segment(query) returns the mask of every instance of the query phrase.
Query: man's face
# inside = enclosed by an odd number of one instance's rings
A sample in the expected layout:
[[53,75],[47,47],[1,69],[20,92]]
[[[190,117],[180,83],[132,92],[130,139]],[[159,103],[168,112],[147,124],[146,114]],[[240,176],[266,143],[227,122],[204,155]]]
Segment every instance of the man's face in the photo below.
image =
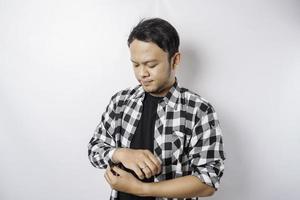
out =
[[[174,67],[171,66],[168,60],[168,53],[163,51],[159,46],[152,42],[146,42],[134,39],[129,47],[131,56],[131,60],[133,64],[133,68],[135,75],[137,79],[141,84],[145,91],[150,93],[155,96],[164,96],[175,81],[175,72]],[[171,61],[172,64],[173,57]]]

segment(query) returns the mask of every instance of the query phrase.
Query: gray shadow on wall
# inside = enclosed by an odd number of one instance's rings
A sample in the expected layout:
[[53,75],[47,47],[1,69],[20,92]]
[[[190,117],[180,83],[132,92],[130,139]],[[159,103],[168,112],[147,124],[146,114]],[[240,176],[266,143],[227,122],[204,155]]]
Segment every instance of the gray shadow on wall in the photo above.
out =
[[178,68],[176,76],[177,76],[179,80],[179,84],[182,86],[192,90],[195,89],[197,84],[201,84],[202,80],[202,74],[203,76],[202,70],[202,66],[206,65],[204,64],[205,60],[203,56],[201,56],[205,54],[203,54],[194,48],[192,47],[195,45],[187,43],[189,44],[187,44],[181,48],[181,62]]
[[[212,200],[223,199],[230,199],[232,200],[245,199],[245,193],[251,200],[251,195],[248,191],[249,183],[255,182],[251,176],[253,172],[251,168],[251,163],[247,163],[247,156],[241,149],[246,148],[241,145],[242,138],[241,134],[243,131],[238,129],[235,123],[237,121],[233,113],[231,102],[223,102],[223,105],[215,105],[220,109],[216,110],[219,118],[223,135],[225,156],[226,156],[224,173],[221,179],[219,191],[214,194],[211,198]],[[210,61],[208,60],[214,56],[208,56],[204,50],[200,50],[197,43],[197,49],[195,45],[191,43],[181,48],[182,58],[181,63],[178,69],[177,74],[178,79],[181,86],[196,92],[205,98],[206,96],[205,91],[209,92],[209,89],[214,89],[214,85],[207,86],[207,81],[211,75],[209,71],[205,67],[209,67]]]

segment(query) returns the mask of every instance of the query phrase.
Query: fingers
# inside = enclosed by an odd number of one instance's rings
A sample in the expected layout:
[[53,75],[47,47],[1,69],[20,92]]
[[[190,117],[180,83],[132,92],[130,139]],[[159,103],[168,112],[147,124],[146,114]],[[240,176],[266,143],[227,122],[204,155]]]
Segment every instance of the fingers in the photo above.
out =
[[111,181],[107,174],[105,172],[104,176],[106,180],[110,185],[111,183]]
[[154,171],[157,172],[154,174],[159,174],[161,171],[161,164],[160,160],[153,155],[150,151],[146,150],[145,152],[147,156],[151,161],[151,163],[155,166],[153,167],[148,161],[147,165],[152,169],[158,169]]
[[146,168],[143,167],[143,171],[149,169],[150,173],[151,171],[151,176],[155,176],[153,175],[158,174],[159,170],[160,169],[156,166],[157,165],[153,163],[152,160],[148,159],[145,160],[145,165],[148,167]]
[[144,150],[142,151],[143,155],[143,162],[139,162],[138,165],[139,169],[140,168],[147,178],[149,178],[155,175],[155,174],[159,174],[161,169],[161,165],[158,159],[148,150]]
[[112,179],[114,175],[113,174],[111,171],[111,168],[108,166],[104,174],[104,176],[107,182],[110,184],[112,183]]
[[112,169],[114,171],[117,173],[117,177],[119,175],[124,175],[126,172],[120,168],[116,166],[113,166]]
[[148,178],[152,177],[154,173],[152,171],[148,166],[145,166],[142,170],[146,177]]
[[133,170],[138,177],[138,178],[142,180],[146,177],[149,178],[161,172],[161,164],[160,160],[153,155],[153,153],[148,150],[142,150],[144,149],[135,150],[129,149],[126,151],[124,151],[127,159],[124,159],[124,162],[121,163],[127,168]]
[[141,170],[145,175],[148,179],[149,178],[155,175],[156,173],[157,167],[153,164],[151,160],[147,159],[145,159],[145,161],[138,164],[138,165]]
[[140,178],[138,179],[142,179],[141,180],[145,178],[144,174],[141,170],[139,166],[135,165],[134,165],[132,170],[136,173],[135,174]]

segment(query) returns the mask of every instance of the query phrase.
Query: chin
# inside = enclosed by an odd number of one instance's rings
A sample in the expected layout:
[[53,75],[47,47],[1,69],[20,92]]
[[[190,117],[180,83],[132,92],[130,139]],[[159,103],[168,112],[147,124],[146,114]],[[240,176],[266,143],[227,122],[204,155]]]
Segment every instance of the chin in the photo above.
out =
[[155,93],[156,92],[155,88],[147,86],[143,86],[143,88],[146,92],[151,93]]

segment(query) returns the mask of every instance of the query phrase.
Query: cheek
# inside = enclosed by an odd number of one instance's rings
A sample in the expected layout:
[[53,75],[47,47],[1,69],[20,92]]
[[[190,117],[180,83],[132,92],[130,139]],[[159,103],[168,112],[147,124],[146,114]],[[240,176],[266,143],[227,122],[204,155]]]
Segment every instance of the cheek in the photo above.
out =
[[139,74],[137,69],[133,68],[134,73],[136,77],[138,77],[138,73]]
[[161,74],[160,76],[160,71],[152,69],[153,70],[149,71],[150,76],[152,79],[157,81],[158,79],[159,81]]
[[152,74],[155,78],[160,79],[165,78],[163,77],[167,76],[168,72],[166,68],[164,67],[159,67],[157,68],[156,68],[151,71],[151,76]]

